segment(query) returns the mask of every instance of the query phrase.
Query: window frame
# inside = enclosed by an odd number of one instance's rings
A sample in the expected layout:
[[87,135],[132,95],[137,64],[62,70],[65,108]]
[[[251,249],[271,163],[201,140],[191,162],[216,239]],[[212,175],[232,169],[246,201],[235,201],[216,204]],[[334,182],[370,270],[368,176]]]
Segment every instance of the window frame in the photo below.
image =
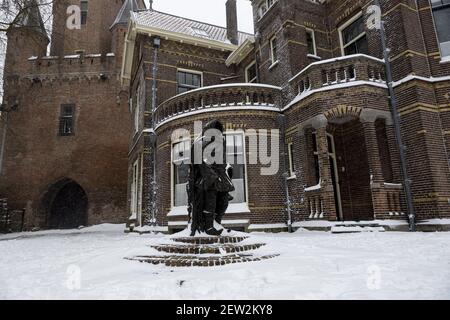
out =
[[139,191],[139,158],[133,163],[132,168],[132,174],[130,196],[131,197],[130,202],[130,214],[131,212],[130,218],[137,220],[138,218],[139,206],[138,208],[139,203],[138,199]]
[[[244,172],[243,175],[244,183],[243,187],[244,191],[244,202],[236,203],[230,203],[230,205],[239,205],[244,204],[248,207],[249,200],[248,185],[247,157],[246,136],[244,130],[241,129],[237,130],[229,130],[224,133],[225,137],[228,135],[242,135],[242,157],[244,162],[243,167]],[[175,206],[175,172],[174,153],[174,146],[177,144],[188,141],[191,148],[192,144],[192,140],[191,137],[187,138],[184,138],[171,141],[171,147],[170,151],[171,153],[170,168],[171,166],[170,175],[170,181],[171,212],[178,211],[177,209],[183,208],[187,210],[187,205]]]
[[[244,200],[243,202],[235,203],[230,202],[230,205],[236,205],[245,204],[248,206],[249,201],[248,184],[247,158],[247,154],[246,137],[245,131],[241,129],[237,129],[239,130],[228,130],[224,133],[225,137],[229,135],[240,135],[242,138],[242,149],[243,167],[244,173],[243,171],[244,186],[243,184],[244,194]],[[227,155],[228,157],[228,152]],[[231,164],[234,165],[236,164]]]
[[[278,53],[279,47],[277,37],[276,35],[275,35],[271,37],[269,41],[270,43],[270,50],[271,66],[272,66],[279,62],[279,51]],[[274,53],[274,42],[276,42],[275,51],[275,56]],[[275,61],[275,57],[276,55],[276,59]]]
[[315,30],[310,28],[305,27],[306,35],[310,34],[312,38],[313,44],[313,51],[315,52],[311,53],[310,54],[309,49],[307,41],[306,42],[307,46],[308,54],[309,55],[317,56],[317,47],[315,35]]
[[[89,2],[88,0],[80,0],[80,26],[87,25],[87,18],[88,14]],[[83,8],[83,3],[87,4],[86,5],[86,9],[84,11]]]
[[[246,83],[257,83],[258,81],[257,71],[256,68],[257,68],[256,64],[256,60],[253,60],[250,64],[249,63],[245,69],[245,79]],[[255,77],[251,79],[249,79],[248,70],[253,67],[254,65],[255,67]]]
[[[68,136],[74,136],[75,134],[75,118],[76,106],[77,105],[68,103],[69,104],[61,104],[60,107],[59,121],[58,136],[63,136],[61,137]],[[69,132],[63,132],[62,129],[63,121],[68,121],[66,120],[70,120],[70,124],[71,131]],[[66,107],[70,107],[71,108],[71,112],[70,116],[64,115],[64,111]]]
[[179,72],[194,74],[196,75],[200,75],[200,86],[198,87],[191,86],[189,85],[181,85],[181,87],[188,88],[189,88],[188,92],[189,91],[201,88],[203,87],[204,75],[202,71],[193,70],[187,69],[177,68],[176,77],[176,81],[177,85],[176,92],[177,95],[184,93],[184,92],[181,93],[179,92],[180,84],[178,80],[179,79],[178,76]]
[[287,144],[288,154],[289,175],[292,178],[296,177],[296,173],[294,161],[294,144],[295,143],[291,142]]
[[176,186],[175,181],[176,167],[175,169],[176,164],[174,162],[174,146],[178,144],[185,143],[187,142],[189,144],[189,148],[193,147],[192,146],[192,141],[190,137],[188,138],[186,137],[182,139],[173,140],[171,143],[171,148],[170,150],[171,154],[171,158],[170,162],[171,166],[171,206],[172,210],[174,208],[186,207],[187,209],[187,205],[175,206],[175,191],[176,193],[175,186]]
[[367,30],[360,34],[351,41],[344,46],[344,42],[343,31],[353,23],[363,16],[363,12],[361,11],[355,15],[338,28],[340,42],[341,52],[342,56],[346,56],[345,51],[346,48],[360,39],[365,36],[367,37]]
[[135,134],[138,133],[139,129],[140,113],[141,95],[142,92],[140,91],[142,90],[141,86],[141,82],[139,82],[136,89],[136,105],[134,109],[134,132]]
[[443,55],[441,43],[439,33],[437,27],[435,15],[434,12],[440,10],[445,9],[450,10],[450,3],[443,3],[437,7],[433,7],[433,5],[431,1],[430,2],[430,7],[433,24],[433,26],[435,33],[437,44],[438,46],[441,59],[441,62],[450,62],[450,53],[447,55]]

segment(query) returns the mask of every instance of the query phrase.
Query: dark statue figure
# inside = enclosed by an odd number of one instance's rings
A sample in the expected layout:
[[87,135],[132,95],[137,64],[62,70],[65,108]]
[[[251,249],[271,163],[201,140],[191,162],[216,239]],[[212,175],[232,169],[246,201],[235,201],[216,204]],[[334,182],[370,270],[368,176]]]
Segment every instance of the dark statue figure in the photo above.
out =
[[229,201],[233,199],[229,193],[235,190],[232,181],[232,167],[226,163],[226,140],[224,134],[224,127],[219,121],[215,120],[207,124],[204,128],[201,136],[196,139],[191,148],[191,159],[196,159],[193,152],[202,152],[200,161],[192,161],[189,172],[189,178],[187,186],[188,198],[188,208],[191,225],[191,236],[194,236],[197,232],[215,236],[221,235],[224,229],[218,230],[214,227],[214,221],[220,224],[225,213],[228,207]]

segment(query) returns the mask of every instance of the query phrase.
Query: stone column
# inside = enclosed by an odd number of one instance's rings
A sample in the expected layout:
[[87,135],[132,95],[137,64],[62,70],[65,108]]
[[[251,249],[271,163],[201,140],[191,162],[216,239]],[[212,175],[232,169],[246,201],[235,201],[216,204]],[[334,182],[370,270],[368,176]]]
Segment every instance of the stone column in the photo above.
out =
[[327,129],[328,121],[324,115],[320,115],[313,119],[312,124],[313,127],[316,131],[318,155],[319,159],[319,163],[321,184],[321,192],[323,204],[323,209],[326,219],[331,220],[337,220],[337,210],[335,205],[334,192],[331,174],[331,165],[329,159],[328,145],[327,136]]
[[395,135],[395,130],[391,121],[386,121],[386,136],[387,138],[389,151],[391,159],[391,165],[393,178],[393,182],[398,183],[402,183],[401,165],[400,162],[399,150]]
[[376,131],[375,122],[379,114],[379,110],[365,109],[361,114],[360,119],[363,125],[364,134],[368,159],[370,178],[370,183],[374,214],[374,218],[379,218],[388,212],[388,203],[387,194],[384,189],[384,179],[383,175],[377,136]]

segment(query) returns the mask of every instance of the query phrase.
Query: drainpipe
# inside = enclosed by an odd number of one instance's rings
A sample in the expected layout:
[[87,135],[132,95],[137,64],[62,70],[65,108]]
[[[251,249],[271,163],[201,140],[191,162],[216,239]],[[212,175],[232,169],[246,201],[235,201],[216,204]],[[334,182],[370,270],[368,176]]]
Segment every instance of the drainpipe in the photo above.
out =
[[149,208],[152,217],[151,222],[151,226],[156,226],[156,218],[157,206],[156,197],[157,193],[156,172],[156,147],[157,137],[155,128],[156,126],[155,116],[157,107],[157,91],[158,53],[158,49],[160,48],[161,40],[160,38],[153,38],[153,44],[154,54],[152,75],[153,79],[152,92],[152,107],[151,111],[152,117],[152,123],[151,128],[150,139],[153,151],[152,155],[153,169],[153,173],[150,180],[150,185],[152,188],[152,194],[150,198]]
[[[403,142],[401,131],[401,127],[400,118],[397,107],[397,100],[395,91],[393,85],[393,81],[392,68],[389,55],[390,51],[387,47],[386,40],[385,23],[382,19],[382,13],[381,16],[381,24],[380,33],[386,72],[386,80],[388,88],[391,108],[395,132],[396,141],[398,146],[400,158],[402,175],[404,180],[403,183],[406,199],[409,222],[409,228],[411,232],[416,231],[416,214],[413,201],[411,186],[411,181],[408,175],[406,157],[406,147]],[[375,0],[375,4],[380,8],[380,13],[382,8],[379,0]]]
[[286,165],[287,157],[287,149],[285,141],[285,123],[286,119],[284,114],[280,114],[276,117],[280,126],[281,132],[280,136],[282,145],[282,151],[283,149],[282,155],[283,159],[282,160],[283,184],[284,192],[285,192],[287,220],[288,232],[291,233],[293,232],[292,223],[292,202],[290,196],[288,182],[289,175],[288,170],[288,166]]
[[1,145],[0,154],[0,176],[3,172],[3,162],[5,145],[6,137],[8,122],[8,112],[4,112],[5,114],[4,125],[2,135]]

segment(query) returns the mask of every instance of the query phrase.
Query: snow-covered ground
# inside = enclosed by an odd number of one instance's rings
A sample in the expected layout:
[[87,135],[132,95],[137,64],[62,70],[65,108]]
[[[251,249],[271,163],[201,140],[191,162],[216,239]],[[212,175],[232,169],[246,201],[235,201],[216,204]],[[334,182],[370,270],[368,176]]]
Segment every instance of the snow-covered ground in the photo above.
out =
[[280,253],[279,257],[267,261],[208,268],[183,268],[179,269],[153,265],[122,259],[127,256],[157,253],[148,245],[167,241],[168,236],[124,234],[122,225],[100,225],[81,230],[36,232],[0,236],[0,299],[217,299],[450,299],[450,233],[401,233],[393,232],[334,235],[330,233],[299,231],[294,234],[251,234],[250,242],[264,242],[268,245],[257,251],[262,254]]

